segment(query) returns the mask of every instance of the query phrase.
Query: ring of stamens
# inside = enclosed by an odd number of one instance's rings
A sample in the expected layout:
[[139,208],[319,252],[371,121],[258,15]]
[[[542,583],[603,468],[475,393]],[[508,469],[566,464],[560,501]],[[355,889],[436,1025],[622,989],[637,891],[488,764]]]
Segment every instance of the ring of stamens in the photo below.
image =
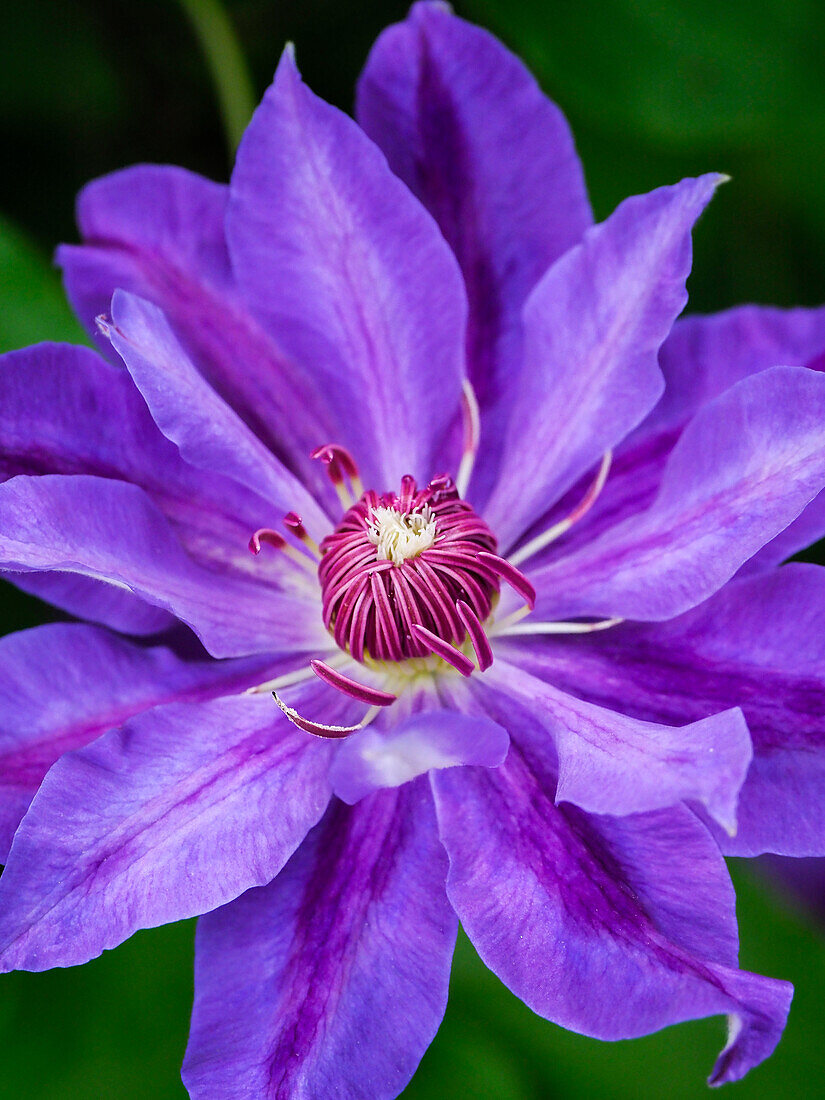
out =
[[[468,382],[463,397],[465,444],[457,484],[445,474],[435,478],[422,490],[411,476],[403,477],[399,494],[364,491],[355,461],[346,449],[333,443],[317,448],[312,455],[322,461],[345,511],[336,529],[317,543],[293,511],[283,518],[286,531],[303,546],[301,550],[276,531],[264,527],[253,535],[249,547],[257,555],[264,543],[287,554],[291,560],[309,569],[315,561],[322,595],[322,617],[340,651],[327,662],[312,660],[308,667],[251,688],[251,692],[271,691],[283,713],[302,730],[319,736],[341,738],[367,726],[384,707],[396,702],[398,692],[449,665],[464,676],[487,669],[493,662],[492,637],[550,634],[584,634],[618,625],[619,617],[593,622],[521,622],[535,607],[536,590],[517,566],[556,540],[591,509],[606,482],[612,456],[607,452],[585,497],[569,516],[525,544],[506,559],[498,556],[495,535],[463,497],[469,482],[479,442],[478,406]],[[331,726],[305,718],[279,698],[278,691],[314,676],[369,708],[360,722],[351,726]],[[500,619],[492,616],[503,580],[524,600],[524,606]],[[340,670],[349,663],[382,672],[387,690],[363,684]]]
[[499,590],[499,576],[481,555],[495,553],[496,540],[489,528],[460,496],[450,477],[438,477],[420,491],[411,477],[404,477],[400,492],[380,495],[369,489],[349,508],[334,532],[321,541],[318,574],[322,592],[322,616],[337,645],[358,660],[397,661],[423,657],[433,651],[432,637],[451,647],[462,645],[468,630],[457,608],[461,602],[481,624],[488,618]]

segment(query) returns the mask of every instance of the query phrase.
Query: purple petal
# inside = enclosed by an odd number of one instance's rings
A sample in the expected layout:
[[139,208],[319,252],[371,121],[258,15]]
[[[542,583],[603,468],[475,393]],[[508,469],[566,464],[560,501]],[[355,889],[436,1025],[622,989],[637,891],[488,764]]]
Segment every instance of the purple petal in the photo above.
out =
[[482,410],[484,443],[475,472],[474,497],[479,493],[478,476],[492,475],[497,467],[506,415],[521,364],[521,309],[526,298],[548,267],[580,238],[592,221],[581,169],[567,124],[559,109],[547,99],[523,64],[490,34],[455,17],[441,4],[415,4],[407,21],[383,31],[372,50],[358,86],[357,117],[364,130],[384,151],[391,167],[433,215],[461,265],[469,299],[468,370]]
[[51,768],[16,834],[0,886],[0,967],[39,970],[82,963],[121,942],[135,931],[202,913],[231,900],[250,887],[270,882],[324,811],[330,795],[326,776],[331,748],[325,742],[305,736],[281,716],[270,697],[250,695],[191,704],[172,703],[139,716],[83,748],[65,755]]
[[63,753],[81,747],[137,713],[173,699],[197,698],[246,687],[266,678],[260,657],[256,662],[182,659],[166,647],[140,648],[100,629],[80,624],[50,624],[0,639],[0,863],[4,863],[14,832],[48,769]]
[[220,1100],[243,1096],[288,1096],[295,1100],[360,1100],[391,1100],[405,1087],[440,1024],[447,1001],[449,973],[457,923],[443,890],[448,863],[437,836],[430,792],[422,782],[378,793],[351,809],[337,802],[274,882],[201,919],[196,943],[196,1001],[183,1076],[192,1100]]
[[825,571],[815,565],[791,564],[766,575],[731,582],[707,602],[671,622],[620,626],[599,636],[579,637],[567,644],[548,640],[539,646],[520,646],[511,659],[557,686],[602,706],[619,708],[641,720],[669,723],[695,722],[730,706],[741,706],[751,735],[755,755],[740,795],[736,836],[719,838],[728,853],[751,856],[767,850],[798,856],[825,853],[825,644],[821,627],[825,613]]
[[464,927],[485,963],[535,1012],[574,1031],[608,1040],[636,1037],[680,1021],[716,1014],[732,1016],[730,1041],[715,1066],[712,1083],[737,1079],[772,1052],[783,1028],[791,997],[790,985],[736,970],[736,942],[733,894],[722,858],[705,829],[685,807],[616,819],[587,816],[574,807],[553,805],[554,775],[523,745],[513,745],[504,765],[497,769],[454,769],[432,774],[441,835],[451,861],[447,892]]
[[500,658],[479,686],[487,709],[515,735],[519,729],[538,730],[556,746],[559,769],[557,801],[568,801],[592,813],[623,815],[668,807],[685,800],[697,801],[728,833],[735,833],[737,800],[752,757],[751,741],[745,721],[740,710],[732,708],[680,727],[648,722],[577,699]]
[[324,398],[295,369],[239,302],[226,248],[224,226],[228,189],[176,167],[141,165],[95,180],[80,193],[77,214],[84,245],[61,247],[57,258],[64,270],[67,293],[82,321],[108,355],[108,343],[96,330],[95,317],[109,312],[113,291],[119,287],[160,305],[197,367],[221,395],[272,450],[311,481],[314,469],[307,458],[310,450],[329,437],[330,425],[324,413]]
[[4,578],[20,589],[76,616],[127,634],[138,635],[151,635],[173,626],[176,620],[166,611],[147,603],[131,593],[88,578],[66,573],[16,573],[3,574]]
[[[813,352],[825,345],[825,310],[783,310],[746,306],[708,317],[695,316],[679,319],[661,349],[659,359],[666,385],[663,398],[636,431],[617,449],[604,490],[592,510],[564,537],[565,554],[589,543],[623,519],[647,509],[656,497],[668,457],[682,432],[700,408],[746,377],[777,365],[798,365],[820,370],[817,360],[809,361]],[[746,571],[769,568],[814,542],[825,532],[825,495],[821,494],[790,525],[743,566]],[[569,514],[578,504],[589,487],[586,479],[575,487],[529,531],[530,538]],[[535,557],[535,567],[556,557],[556,546]]]
[[825,376],[803,368],[775,367],[744,380],[702,408],[681,437],[669,458],[656,501],[644,514],[626,520],[588,545],[529,574],[539,594],[538,614],[553,618],[590,615],[656,620],[671,618],[708,597],[730,578],[742,564],[797,516],[825,484]]
[[684,426],[700,408],[746,377],[774,366],[804,366],[825,348],[825,308],[784,310],[749,305],[708,316],[692,316],[680,319],[662,347],[660,362],[666,382],[665,395],[638,432],[648,435]]
[[390,170],[383,157],[351,119],[316,98],[302,83],[288,51],[240,146],[232,181],[227,227],[231,255],[241,285],[255,314],[263,319],[289,354],[315,372],[317,384],[338,411],[338,440],[354,452],[367,483],[387,488],[408,472],[424,481],[433,475],[440,442],[460,407],[466,303],[458,266],[433,221]]
[[346,803],[354,804],[375,790],[400,786],[431,770],[470,764],[494,767],[502,763],[507,753],[509,738],[505,729],[488,718],[451,711],[418,713],[384,732],[374,725],[347,739],[340,748],[331,767],[330,776],[333,792]]
[[[0,481],[18,474],[85,474],[131,482],[142,487],[171,522],[184,545],[202,562],[249,571],[247,543],[251,533],[270,518],[272,507],[265,499],[218,472],[198,470],[183,461],[177,447],[162,435],[127,372],[112,367],[86,348],[55,344],[42,344],[3,356],[0,365]],[[50,579],[47,583],[68,609],[87,616],[81,601],[89,586],[75,595],[74,587]],[[256,565],[255,575],[272,583],[271,571]],[[109,612],[99,594],[88,609]],[[130,629],[134,617],[130,613],[125,626]],[[117,618],[122,598],[112,610]],[[195,399],[187,393],[190,406]]]
[[500,478],[485,514],[505,550],[583,474],[642,420],[662,394],[663,383],[657,360],[658,350],[686,301],[685,283],[691,264],[690,230],[722,177],[709,175],[626,200],[606,222],[587,231],[583,241],[554,264],[531,294],[524,308],[525,366],[508,429]]
[[112,301],[113,326],[109,330],[112,344],[122,358],[163,434],[175,443],[186,461],[201,469],[229,477],[257,493],[279,510],[300,512],[307,523],[322,536],[329,522],[312,497],[295,476],[285,469],[197,371],[174,336],[162,312],[152,304],[122,291],[116,291]]
[[84,476],[47,476],[35,477],[19,476],[0,486],[0,566],[8,570],[61,570],[108,582],[172,612],[195,631],[213,656],[243,656],[258,652],[309,651],[316,655],[329,649],[332,643],[321,622],[320,603],[309,588],[306,595],[282,593],[236,576],[211,572],[187,557],[162,514],[139,488],[122,482]]

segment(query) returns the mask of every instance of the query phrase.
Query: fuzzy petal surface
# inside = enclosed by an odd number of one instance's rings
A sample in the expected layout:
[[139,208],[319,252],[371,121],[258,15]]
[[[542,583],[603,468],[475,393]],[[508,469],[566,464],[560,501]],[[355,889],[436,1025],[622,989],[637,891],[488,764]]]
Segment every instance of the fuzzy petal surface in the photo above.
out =
[[351,119],[317,98],[302,83],[289,49],[241,144],[232,178],[227,228],[230,251],[239,282],[251,308],[293,358],[310,367],[337,413],[338,442],[351,447],[367,483],[386,490],[407,473],[425,481],[432,476],[444,435],[458,413],[463,373],[466,298],[458,266],[435,223],[388,167],[382,154]]
[[455,17],[441,4],[417,3],[406,20],[385,30],[374,45],[357,88],[356,115],[360,124],[385,153],[391,167],[433,215],[461,265],[470,305],[467,345],[468,372],[481,408],[484,445],[474,472],[473,500],[488,487],[499,461],[506,418],[522,364],[522,305],[549,266],[579,240],[592,221],[582,171],[567,124],[560,110],[543,93],[524,65],[487,31]]
[[438,838],[430,793],[424,780],[394,790],[377,792],[352,809],[337,801],[274,882],[201,919],[196,942],[196,1001],[183,1075],[192,1100],[221,1100],[243,1096],[282,1100],[362,1100],[391,1100],[403,1090],[436,1032],[445,1009],[457,921],[444,892],[448,861]]
[[137,930],[200,914],[230,901],[248,888],[270,882],[326,808],[330,793],[326,775],[331,747],[298,731],[276,709],[270,697],[246,695],[199,703],[172,703],[131,719],[123,728],[105,734],[90,745],[62,756],[49,772],[17,832],[0,885],[0,968],[39,970],[82,963],[117,945]]
[[524,306],[525,364],[509,424],[499,480],[485,514],[505,550],[609,449],[621,441],[652,410],[664,388],[657,358],[660,347],[687,300],[685,282],[691,266],[691,229],[720,181],[720,176],[708,175],[626,200],[605,222],[588,230],[582,242],[556,262],[534,290]]
[[520,741],[499,769],[454,769],[432,774],[441,837],[451,858],[447,891],[464,927],[486,964],[535,1012],[571,1030],[603,1039],[633,1038],[680,1021],[721,1013],[733,1017],[729,1043],[716,1063],[711,1083],[736,1080],[771,1053],[781,1035],[791,999],[790,985],[737,970],[734,899],[724,863],[707,831],[685,807],[619,818],[586,815],[575,807],[553,805],[555,778],[543,752]]

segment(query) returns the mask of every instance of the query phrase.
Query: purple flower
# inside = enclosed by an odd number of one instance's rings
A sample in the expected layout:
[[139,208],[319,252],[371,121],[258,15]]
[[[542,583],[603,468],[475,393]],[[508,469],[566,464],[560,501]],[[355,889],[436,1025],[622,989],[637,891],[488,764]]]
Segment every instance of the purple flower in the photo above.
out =
[[21,587],[97,624],[54,624],[3,639],[2,660],[1,966],[36,970],[85,962],[140,929],[198,914],[195,1011],[183,1075],[192,1097],[396,1097],[409,1079],[442,1018],[458,919],[488,966],[539,1015],[603,1040],[634,1037],[688,1018],[727,1013],[732,1030],[710,1080],[733,1081],[773,1051],[788,1012],[789,985],[738,970],[734,896],[722,854],[825,854],[823,715],[825,577],[814,565],[777,565],[825,531],[824,311],[743,310],[679,321],[691,259],[690,231],[721,178],[708,175],[630,199],[595,227],[565,120],[503,46],[434,3],[423,3],[378,39],[358,88],[358,125],[308,92],[288,51],[243,141],[229,188],[172,168],[140,166],[91,183],[78,202],[83,244],[59,251],[69,296],[103,351],[46,344],[4,356],[0,373],[0,562]]

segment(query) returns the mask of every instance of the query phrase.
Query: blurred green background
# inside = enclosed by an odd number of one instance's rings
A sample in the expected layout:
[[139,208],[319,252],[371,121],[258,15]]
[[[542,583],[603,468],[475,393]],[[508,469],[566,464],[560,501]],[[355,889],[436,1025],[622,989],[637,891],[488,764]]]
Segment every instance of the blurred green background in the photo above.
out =
[[[712,169],[731,174],[697,231],[690,309],[708,311],[749,300],[786,305],[825,302],[825,70],[822,66],[825,8],[818,0],[776,0],[766,3],[710,0],[464,0],[457,12],[492,29],[524,57],[573,123],[598,218],[604,217],[623,196]],[[63,301],[49,255],[60,240],[74,240],[73,195],[88,178],[136,161],[174,162],[223,180],[230,170],[218,99],[192,15],[211,13],[206,0],[1,0],[0,131],[5,167],[0,176],[0,350],[43,339],[84,339]],[[178,1072],[185,1044],[191,992],[192,923],[146,932],[82,969],[36,975],[14,974],[0,980],[1,1096],[35,1100],[184,1098]],[[698,1097],[725,1032],[720,1019],[689,1024],[634,1043],[603,1044],[573,1036],[534,1017],[485,971],[464,939],[459,941],[450,1006],[442,1029],[405,1097],[536,1100],[551,1097]],[[825,1093],[825,943],[812,919],[747,869],[736,866],[744,966],[794,981],[797,993],[787,1032],[774,1058],[729,1090],[741,1098],[789,1096],[819,1098]],[[303,74],[320,95],[348,109],[354,80],[375,34],[407,8],[394,0],[237,0],[224,5],[249,66],[255,96],[265,89],[285,40],[294,40]],[[57,617],[49,608],[2,586],[2,633]]]

